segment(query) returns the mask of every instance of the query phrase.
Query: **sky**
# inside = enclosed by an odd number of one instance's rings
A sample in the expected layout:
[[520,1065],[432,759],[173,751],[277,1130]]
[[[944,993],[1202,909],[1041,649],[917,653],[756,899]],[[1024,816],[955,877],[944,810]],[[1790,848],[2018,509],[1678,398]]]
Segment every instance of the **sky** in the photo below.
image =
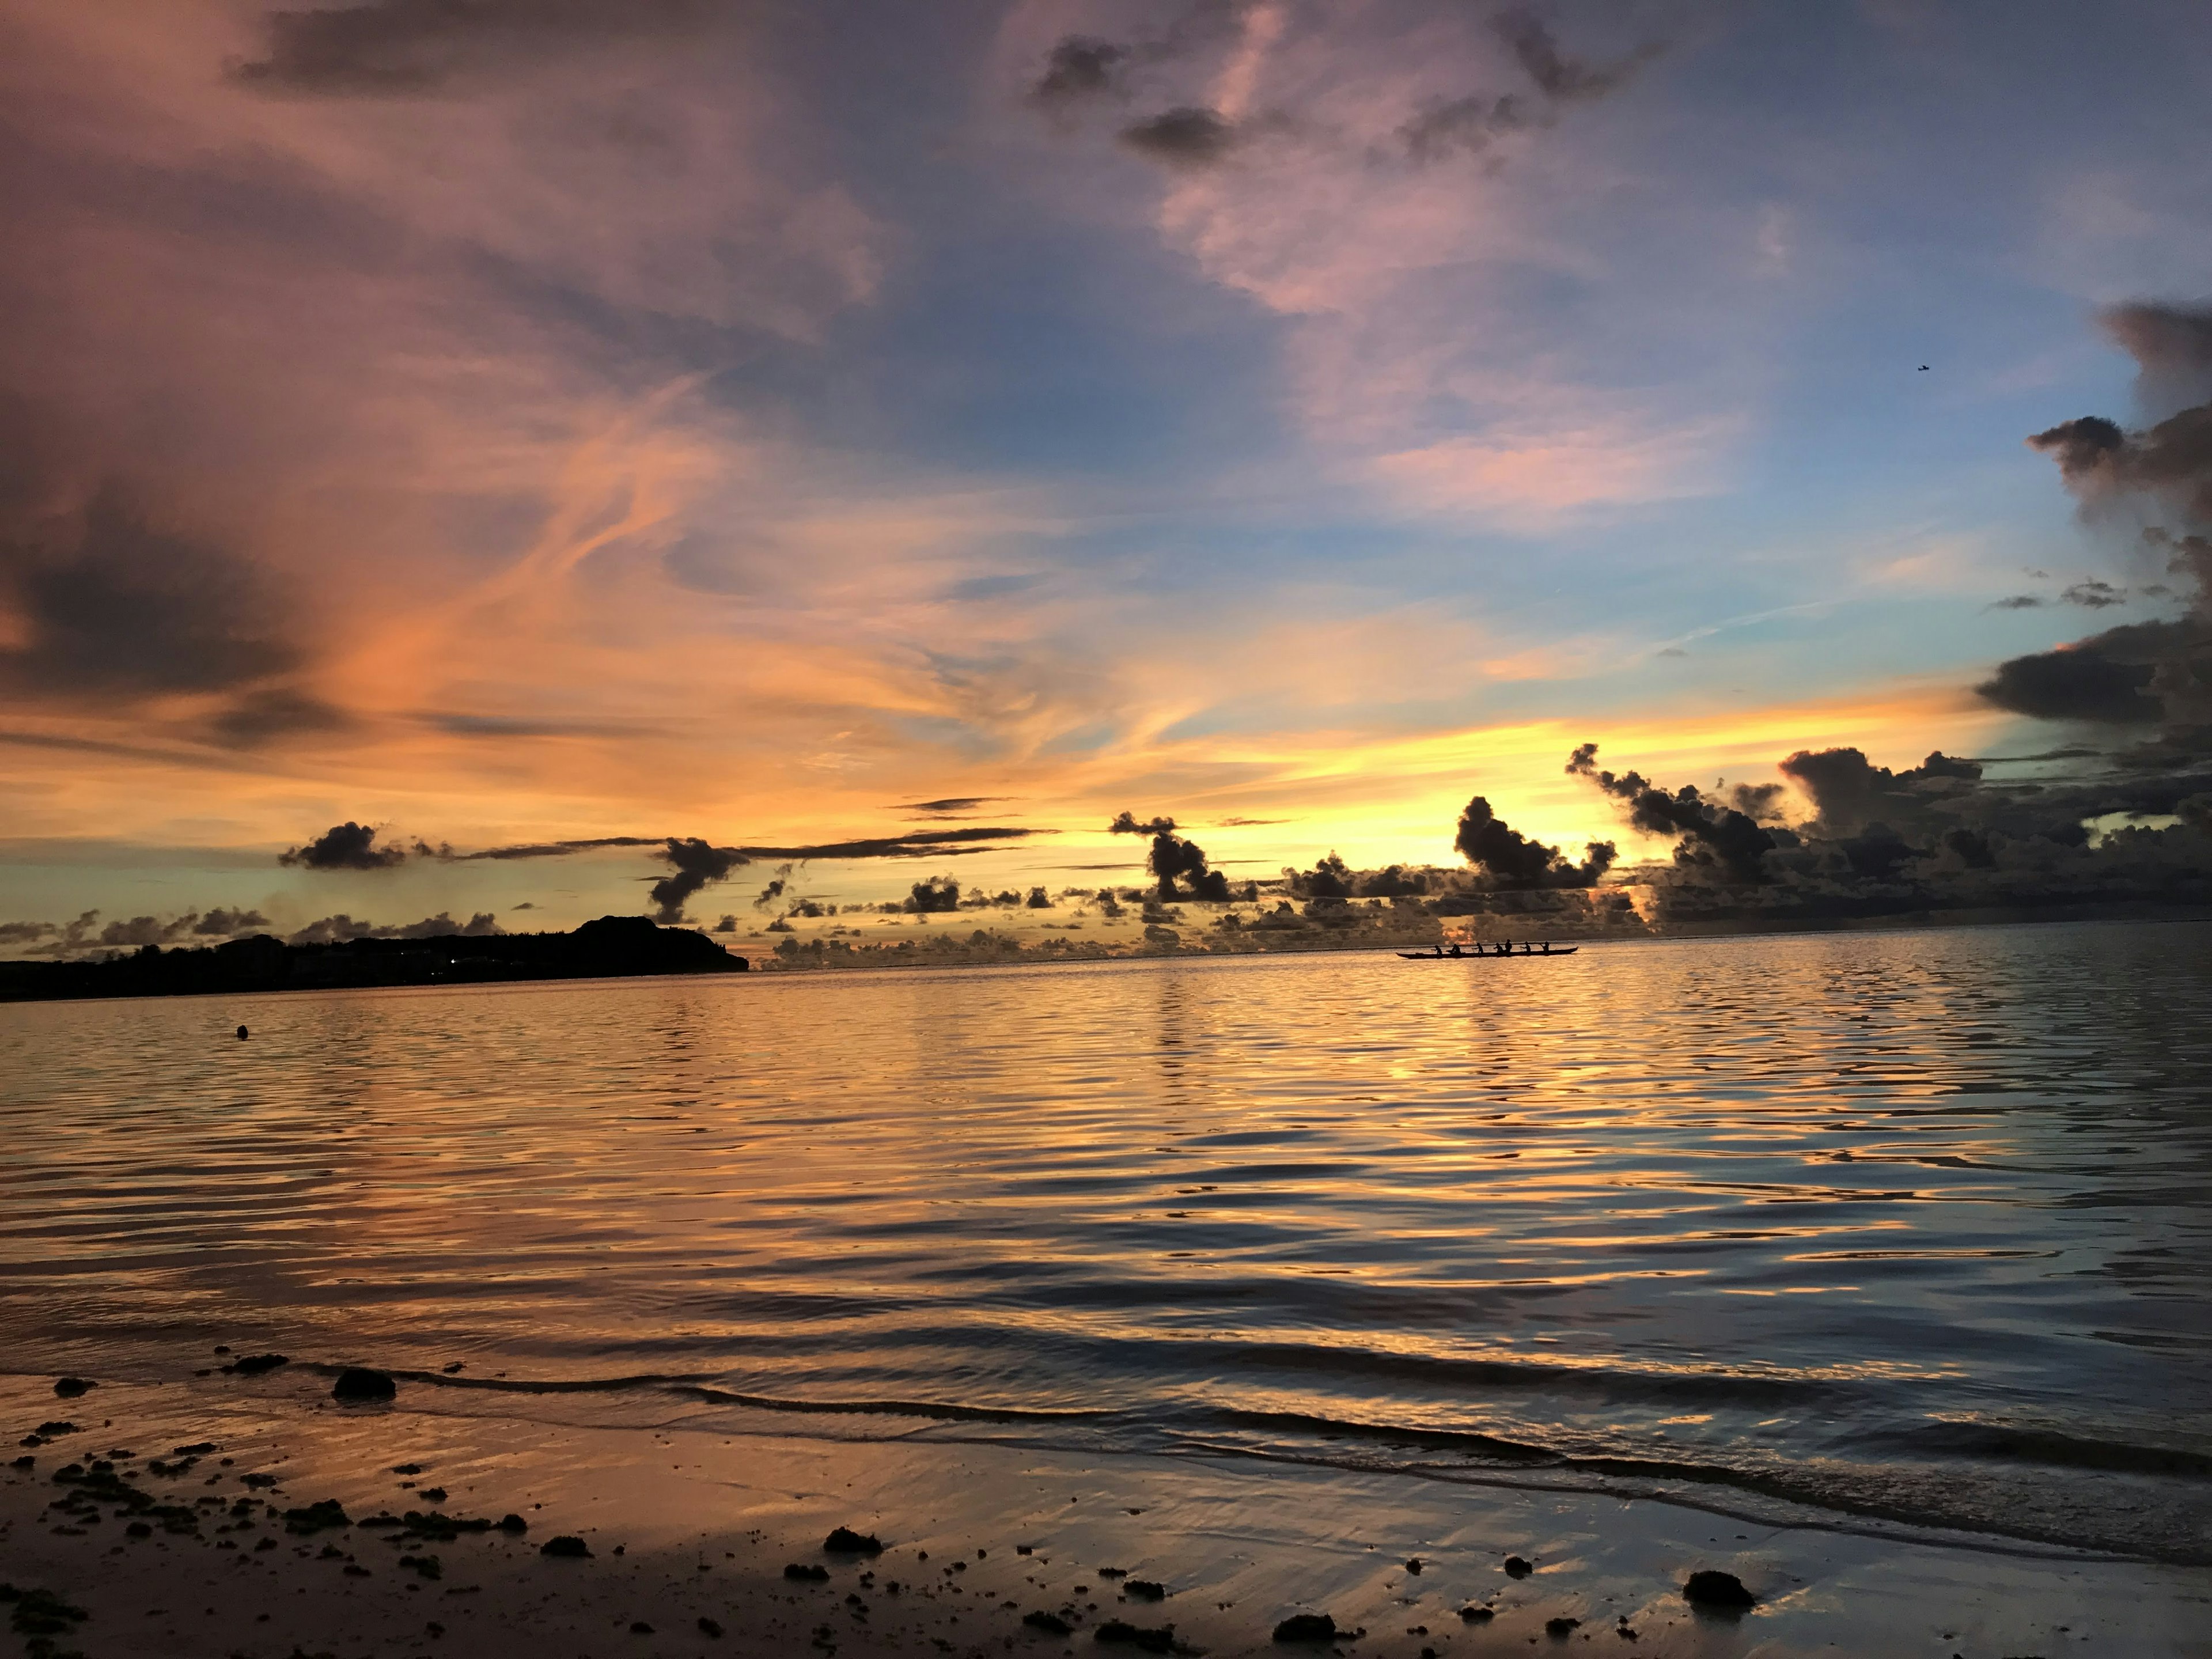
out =
[[[1796,751],[1852,745],[1880,766],[2051,752],[2212,721],[2173,690],[2203,642],[2212,466],[2172,424],[2212,396],[2212,14],[2186,0],[2061,3],[1469,3],[1468,0],[952,0],[927,7],[736,0],[0,1],[0,947],[44,948],[149,916],[159,937],[217,937],[244,915],[284,933],[337,913],[394,926],[439,913],[556,927],[608,911],[743,912],[783,862],[810,895],[873,902],[933,874],[1022,888],[1142,878],[1143,845],[1105,833],[1115,812],[1171,815],[1233,879],[1316,860],[1446,864],[1469,795],[1544,840],[1664,854],[1564,763],[1578,744],[1672,781],[1782,783],[1782,812],[1817,810],[1777,764]],[[669,836],[753,850],[668,905]],[[2075,695],[2100,650],[2151,690],[2142,714]]]

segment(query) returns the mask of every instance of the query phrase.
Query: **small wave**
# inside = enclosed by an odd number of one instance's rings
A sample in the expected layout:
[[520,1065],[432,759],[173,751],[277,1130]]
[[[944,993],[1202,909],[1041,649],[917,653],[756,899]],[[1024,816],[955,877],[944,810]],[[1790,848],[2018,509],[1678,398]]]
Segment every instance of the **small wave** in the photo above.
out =
[[1939,1457],[1967,1457],[2119,1474],[2178,1476],[2198,1480],[2212,1479],[2212,1455],[2186,1449],[2083,1437],[2045,1429],[2013,1427],[2002,1425],[1945,1421],[1863,1437],[1857,1443]]

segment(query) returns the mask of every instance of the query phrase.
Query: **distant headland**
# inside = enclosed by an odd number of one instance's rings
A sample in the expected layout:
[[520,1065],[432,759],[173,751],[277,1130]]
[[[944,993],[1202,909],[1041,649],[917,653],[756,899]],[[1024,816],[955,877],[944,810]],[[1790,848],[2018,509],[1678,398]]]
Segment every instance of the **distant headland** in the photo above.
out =
[[264,933],[206,948],[164,950],[155,945],[94,962],[0,962],[0,1001],[171,995],[739,972],[751,963],[692,929],[659,926],[646,917],[609,915],[581,925],[570,933],[446,936],[411,939],[365,938],[335,943],[290,944]]

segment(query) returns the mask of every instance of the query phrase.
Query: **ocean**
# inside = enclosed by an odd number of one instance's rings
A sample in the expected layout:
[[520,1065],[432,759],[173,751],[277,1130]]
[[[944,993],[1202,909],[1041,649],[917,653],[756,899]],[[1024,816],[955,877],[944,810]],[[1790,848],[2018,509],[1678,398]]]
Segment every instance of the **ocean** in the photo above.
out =
[[1413,1473],[1441,1481],[1614,1491],[1754,1519],[2205,1565],[2212,1550],[2212,925],[2079,925],[1601,944],[1565,958],[1417,963],[1365,954],[591,982],[0,1006],[0,1347],[9,1370],[157,1382],[219,1368],[216,1346],[405,1373],[409,1407],[617,1427],[1005,1442],[1111,1456],[1143,1452]]

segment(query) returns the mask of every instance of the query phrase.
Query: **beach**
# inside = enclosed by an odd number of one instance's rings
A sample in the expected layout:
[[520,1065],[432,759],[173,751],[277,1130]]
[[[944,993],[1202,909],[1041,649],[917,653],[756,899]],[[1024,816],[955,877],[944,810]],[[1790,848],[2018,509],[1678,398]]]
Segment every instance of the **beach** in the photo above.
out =
[[[2212,1576],[1972,1540],[1883,1539],[1875,1528],[1778,1528],[1675,1504],[1197,1456],[1093,1459],[1007,1445],[840,1442],[665,1426],[615,1431],[413,1409],[410,1388],[389,1408],[331,1405],[325,1376],[300,1372],[276,1384],[101,1389],[68,1407],[82,1425],[0,1484],[0,1550],[16,1587],[51,1590],[88,1615],[58,1645],[94,1655],[495,1654],[646,1656],[1147,1651],[1099,1635],[1115,1621],[1200,1653],[1503,1654],[1559,1644],[1650,1655],[2205,1653]],[[145,1491],[205,1512],[192,1529],[131,1537],[119,1514],[84,1527],[47,1512],[54,1470],[121,1449]],[[434,1486],[452,1517],[521,1516],[528,1531],[466,1533],[444,1542],[358,1523],[421,1508]],[[1743,1613],[1698,1613],[1679,1593],[1690,1571],[1729,1571],[1759,1599]],[[1273,1627],[1299,1613],[1328,1613],[1347,1638],[1334,1644],[1275,1643]],[[356,1524],[289,1531],[281,1513],[329,1500]],[[5,1393],[10,1425],[52,1409],[52,1396],[19,1379]],[[877,1538],[881,1553],[825,1553],[822,1541],[839,1526]],[[167,1479],[142,1473],[179,1448],[212,1443],[189,1469]],[[546,1556],[554,1536],[581,1538],[588,1557]],[[1131,1579],[1163,1587],[1158,1601],[1127,1591]],[[1068,1635],[1024,1622],[1032,1613],[1065,1622]],[[788,1566],[823,1570],[820,1582],[787,1578]],[[400,1563],[432,1558],[435,1577]]]

